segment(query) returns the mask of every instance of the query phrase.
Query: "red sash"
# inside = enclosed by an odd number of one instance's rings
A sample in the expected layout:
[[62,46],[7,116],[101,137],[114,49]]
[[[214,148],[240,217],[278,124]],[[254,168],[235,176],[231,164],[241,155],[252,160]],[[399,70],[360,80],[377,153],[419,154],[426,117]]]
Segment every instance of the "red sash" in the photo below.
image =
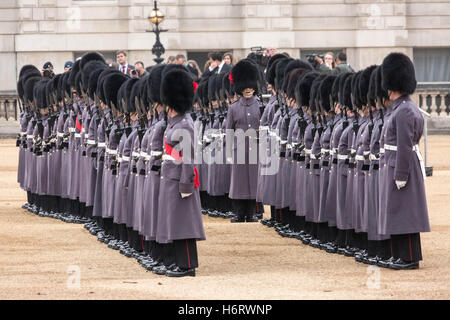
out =
[[[174,158],[176,162],[182,163],[182,153],[179,151],[175,149],[166,142],[164,138],[165,153],[169,155]],[[195,173],[194,182],[194,187],[197,188],[200,186],[200,185],[197,168],[195,166],[194,168],[194,175]]]
[[77,129],[81,132],[82,130],[82,125],[80,123],[78,119],[78,115],[76,116],[76,120],[75,124]]

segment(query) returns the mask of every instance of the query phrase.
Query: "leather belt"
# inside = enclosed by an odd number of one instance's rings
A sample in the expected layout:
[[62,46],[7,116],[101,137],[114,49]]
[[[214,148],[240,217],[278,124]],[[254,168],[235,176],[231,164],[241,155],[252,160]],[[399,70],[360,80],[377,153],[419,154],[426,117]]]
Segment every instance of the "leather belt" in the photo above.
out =
[[314,164],[313,167],[313,169],[320,169],[320,165],[318,164]]
[[349,163],[348,166],[351,170],[352,169],[356,167],[356,163]]

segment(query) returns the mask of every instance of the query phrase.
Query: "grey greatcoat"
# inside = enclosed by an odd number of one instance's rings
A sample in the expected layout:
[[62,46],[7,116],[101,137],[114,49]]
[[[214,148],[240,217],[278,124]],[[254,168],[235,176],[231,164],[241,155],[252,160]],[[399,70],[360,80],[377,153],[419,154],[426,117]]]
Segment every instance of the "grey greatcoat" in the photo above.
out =
[[305,216],[304,204],[306,196],[304,191],[306,183],[306,155],[305,138],[307,130],[311,131],[313,126],[311,116],[304,114],[304,119],[306,122],[306,127],[303,132],[300,129],[298,132],[298,137],[299,149],[298,147],[299,158],[298,162],[296,166],[296,184],[297,193],[296,210],[296,216]]
[[[206,240],[203,226],[199,190],[195,185],[197,170],[194,165],[194,131],[193,120],[189,114],[179,114],[173,117],[169,117],[167,127],[164,134],[165,156],[169,155],[173,157],[176,153],[180,152],[181,159],[170,160],[169,158],[165,158],[161,167],[161,177],[158,208],[164,208],[164,210],[158,210],[158,215],[156,241],[159,243],[167,243],[174,240],[189,239]],[[179,150],[183,145],[191,150]],[[182,193],[191,195],[181,198]],[[174,149],[171,154],[168,154],[170,148]],[[183,141],[183,139],[190,139],[190,141]]]
[[97,175],[98,170],[97,163],[98,150],[97,143],[97,135],[98,127],[100,120],[99,115],[97,111],[97,107],[93,103],[90,108],[92,115],[89,120],[89,124],[86,124],[87,128],[87,133],[85,133],[86,145],[86,173],[87,177],[86,182],[86,206],[94,206]]
[[344,129],[340,137],[337,151],[338,155],[337,174],[337,198],[336,225],[338,229],[343,230],[352,229],[352,215],[348,213],[346,206],[346,201],[347,183],[349,168],[348,170],[349,152],[349,148],[351,148],[351,143],[349,146],[350,137],[352,137],[354,132],[351,124],[353,120],[352,118],[348,119],[349,123],[348,126]]
[[[402,96],[392,102],[392,110],[391,121],[386,124],[386,130],[384,140],[386,175],[383,188],[387,189],[385,201],[380,204],[381,208],[378,229],[380,234],[404,234],[424,232],[430,231],[423,175],[420,162],[421,156],[418,150],[418,144],[423,132],[424,120],[418,108],[409,96]],[[395,181],[407,181],[406,186],[398,190]]]
[[45,145],[45,141],[47,140],[51,133],[50,131],[49,116],[43,116],[41,117],[43,129],[43,133],[42,137],[38,129],[39,123],[35,129],[35,139],[40,138],[43,142],[41,149],[43,155],[36,155],[37,186],[36,193],[40,195],[48,195],[48,161],[49,153],[43,151]]
[[326,116],[326,127],[323,132],[320,141],[321,151],[320,174],[319,209],[318,222],[328,222],[328,219],[326,209],[326,203],[327,199],[328,189],[330,178],[330,169],[332,165],[332,152],[331,154],[332,147],[331,143],[333,130],[340,118],[336,116],[332,117]]
[[110,114],[109,109],[103,110],[104,116],[101,118],[96,131],[96,144],[97,152],[96,165],[97,171],[95,189],[94,195],[93,210],[93,216],[102,216],[102,196],[104,171],[106,171],[105,167],[106,133],[106,127],[108,126],[110,119]]
[[286,208],[290,206],[291,202],[291,189],[292,191],[291,183],[292,171],[294,166],[292,162],[292,138],[295,126],[297,122],[299,116],[297,110],[292,107],[289,111],[289,123],[287,123],[287,131],[285,149],[285,153],[283,169],[281,173],[282,181],[281,186],[282,193],[281,194],[281,208]]
[[[273,119],[274,113],[274,105],[276,101],[276,96],[272,95],[269,100],[265,108],[260,120],[260,125],[259,129],[260,135],[260,139],[264,137],[268,138],[269,129]],[[266,175],[266,169],[269,164],[263,158],[263,162],[260,161],[258,170],[259,174],[257,189],[256,200],[262,203],[264,198],[263,193]],[[269,142],[269,139],[266,140]]]
[[27,149],[24,148],[24,144],[26,140],[26,134],[28,123],[28,122],[31,117],[29,117],[28,113],[26,110],[21,113],[19,122],[20,126],[19,140],[20,140],[18,171],[18,174],[17,181],[22,189],[25,189],[24,182],[25,182],[26,162],[26,157]]
[[[228,151],[232,148],[233,162],[231,166],[231,180],[229,196],[232,199],[256,199],[256,194],[258,175],[258,146],[256,137],[246,136],[245,138],[244,145],[235,138],[232,146],[227,146]],[[243,97],[229,107],[227,118],[227,130],[234,130],[241,129],[244,133],[253,128],[257,135],[259,129],[260,111],[261,102],[254,97],[247,99]],[[254,156],[256,163],[250,163],[249,158],[251,151]],[[239,158],[243,158],[245,162],[242,164],[237,163]],[[238,152],[245,152],[245,157],[241,154],[238,158]]]
[[311,147],[310,162],[310,184],[308,184],[310,192],[308,192],[310,195],[310,202],[312,206],[312,210],[308,210],[307,212],[312,212],[312,221],[316,223],[324,221],[319,221],[320,193],[320,160],[321,148],[320,141],[321,137],[320,135],[320,131],[322,127],[321,123],[317,123],[317,130],[315,131],[313,143]]
[[[271,174],[266,170],[266,174],[263,180],[264,182],[262,189],[262,202],[266,205],[275,206],[276,202],[277,174],[275,173],[279,171],[277,171]],[[270,153],[272,148],[273,148],[272,143],[279,143],[278,139],[273,139],[278,135],[277,128],[278,122],[281,116],[281,110],[278,106],[278,102],[276,100],[273,105],[273,109],[277,109],[274,115],[269,129],[269,133],[267,149],[267,156],[268,161],[272,161]],[[272,165],[271,162],[268,162],[266,167],[270,167]],[[278,157],[274,157],[274,161],[278,161]]]
[[330,141],[330,165],[328,189],[327,189],[325,205],[325,212],[324,214],[329,226],[334,227],[336,226],[336,215],[338,203],[337,194],[338,170],[338,149],[340,138],[344,129],[344,124],[342,116],[340,114],[335,116],[335,121]]
[[379,235],[378,230],[379,204],[379,171],[380,143],[381,133],[383,126],[383,119],[380,111],[374,111],[374,124],[372,134],[370,138],[369,152],[370,168],[368,173],[365,178],[365,185],[364,214],[363,214],[367,224],[368,240],[385,240],[389,238],[389,235]]
[[114,169],[111,166],[116,163],[117,156],[118,150],[118,146],[122,136],[122,134],[117,134],[116,131],[121,129],[121,123],[114,123],[111,127],[107,141],[106,148],[104,163],[103,179],[102,192],[102,218],[110,218],[114,217],[114,200],[116,180],[117,180],[118,168]]
[[158,121],[155,122],[151,129],[147,143],[147,152],[150,157],[146,165],[146,179],[144,183],[144,208],[145,216],[143,222],[143,233],[148,240],[156,240],[158,224],[158,219],[159,211],[158,213],[159,198],[161,179],[161,173],[162,157],[164,150],[164,132],[166,129],[167,124],[162,113],[161,113]]
[[303,141],[305,148],[305,165],[303,168],[303,176],[301,176],[302,189],[300,194],[301,198],[300,209],[301,215],[304,215],[306,220],[312,222],[313,220],[313,206],[311,194],[309,190],[312,181],[311,160],[311,150],[314,140],[313,130],[315,126],[313,122],[311,117],[309,117],[307,127],[306,127]]
[[364,161],[361,157],[364,158],[363,153],[363,145],[364,133],[369,124],[369,117],[361,117],[360,120],[360,126],[358,131],[354,139],[353,149],[356,151],[355,162],[356,166],[355,166],[352,179],[353,179],[352,185],[353,189],[352,194],[352,208],[353,224],[353,228],[357,232],[366,232],[363,223],[364,192],[364,173],[363,169]]

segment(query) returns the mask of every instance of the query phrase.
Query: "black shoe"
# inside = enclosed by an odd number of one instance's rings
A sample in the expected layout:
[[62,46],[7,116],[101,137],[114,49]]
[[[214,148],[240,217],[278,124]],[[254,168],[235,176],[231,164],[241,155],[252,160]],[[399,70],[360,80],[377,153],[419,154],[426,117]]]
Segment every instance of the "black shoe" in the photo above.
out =
[[342,247],[338,247],[337,249],[337,253],[343,255],[345,255],[346,249],[347,248]]
[[208,216],[211,217],[219,217],[219,214],[217,210],[212,210],[208,212]]
[[22,209],[24,209],[28,210],[30,206],[31,205],[27,202],[22,205]]
[[344,255],[348,257],[354,257],[355,253],[359,250],[358,249],[353,247],[347,246],[345,250]]
[[258,218],[255,216],[246,216],[245,221],[248,222],[258,222]]
[[119,244],[118,246],[118,241],[116,240],[111,240],[108,244],[108,248],[110,248],[114,250],[119,250],[120,248]]
[[393,263],[396,259],[394,257],[390,257],[389,259],[384,260],[380,260],[377,262],[377,266],[385,268],[389,268],[389,265]]
[[310,239],[309,245],[312,247],[316,248],[320,248],[320,244],[321,244],[319,240],[317,239],[312,239],[311,241]]
[[378,261],[379,261],[382,259],[378,256],[374,256],[376,257],[368,257],[367,260],[368,264],[373,265],[377,265]]
[[338,253],[338,249],[337,245],[333,243],[329,243],[326,248],[325,251],[329,253]]
[[158,275],[165,275],[167,272],[168,271],[165,265],[162,264],[162,265],[155,267],[152,269],[152,272]]
[[262,219],[263,218],[263,214],[261,213],[259,214],[257,214],[255,215],[257,219]]
[[308,245],[310,242],[312,238],[310,235],[303,235],[300,240],[301,240],[303,244]]
[[400,258],[394,262],[390,264],[389,263],[389,268],[395,270],[408,270],[419,269],[419,262],[409,262],[405,261]]
[[245,222],[245,218],[243,217],[241,218],[236,216],[232,218],[231,218],[230,222],[233,223],[240,223]]
[[195,270],[194,268],[188,269],[183,269],[179,267],[177,267],[172,270],[168,270],[166,273],[166,276],[171,277],[178,277],[191,276],[195,276]]

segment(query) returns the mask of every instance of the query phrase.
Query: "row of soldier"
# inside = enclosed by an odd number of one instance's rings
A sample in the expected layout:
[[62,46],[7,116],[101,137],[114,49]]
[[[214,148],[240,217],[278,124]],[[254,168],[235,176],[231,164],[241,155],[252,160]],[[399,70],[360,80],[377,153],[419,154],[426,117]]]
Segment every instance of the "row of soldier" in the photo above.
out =
[[[183,71],[181,66],[155,66],[144,79],[133,80],[105,67],[103,59],[98,54],[89,53],[76,63],[70,73],[57,76],[49,81],[38,78],[33,69],[22,69],[18,87],[23,104],[19,181],[29,196],[27,208],[41,215],[55,216],[70,222],[88,222],[91,217],[96,220],[85,225],[102,241],[126,255],[136,257],[144,267],[157,273],[178,276],[195,274],[196,260],[195,239],[204,239],[198,201],[209,214],[232,218],[232,222],[256,221],[265,204],[271,207],[271,219],[262,219],[262,223],[275,227],[282,236],[295,237],[314,247],[355,257],[359,261],[397,269],[416,269],[421,256],[419,232],[430,231],[418,148],[423,122],[417,108],[408,97],[415,89],[414,69],[409,59],[402,54],[390,54],[381,66],[373,66],[356,73],[344,73],[337,76],[318,73],[306,62],[279,55],[272,57],[264,75],[250,58],[242,60],[229,72],[214,74],[199,84],[192,101],[186,94],[188,84],[183,88],[172,85],[173,92],[164,96],[175,105],[182,105],[183,122],[192,123],[193,149],[212,158],[219,149],[230,148],[234,157],[221,164],[204,162],[195,166],[186,163],[190,172],[188,185],[179,180],[184,171],[176,168],[162,170],[182,159],[175,143],[171,144],[165,132],[173,117],[166,110],[162,85],[166,74]],[[267,158],[276,162],[277,172],[271,172],[272,163],[256,164],[248,162],[254,141],[245,137],[245,164],[236,164],[238,149],[224,143],[224,130],[257,130],[261,138],[272,144],[267,150],[278,150],[275,160],[269,153]],[[396,130],[406,130],[407,126],[407,150],[401,147],[405,156],[397,157]],[[397,128],[392,128],[392,114],[403,108],[408,109]],[[259,95],[267,83],[273,94],[265,107]],[[178,187],[171,190],[171,196],[161,189],[167,181],[178,180]],[[40,115],[35,110],[48,110],[50,106],[54,116]],[[169,234],[173,228],[179,231],[178,235]],[[193,103],[195,110],[187,114]],[[52,172],[61,172],[55,179]],[[184,244],[180,239],[192,239]]]
[[151,74],[141,79],[133,79],[117,70],[108,67],[100,54],[93,52],[85,55],[75,63],[72,69],[51,79],[42,77],[37,69],[30,65],[24,66],[19,74],[18,91],[23,108],[20,119],[21,131],[18,141],[20,148],[18,178],[21,187],[27,191],[28,201],[23,207],[41,216],[57,218],[67,222],[85,223],[85,227],[101,241],[128,257],[134,257],[147,269],[157,274],[175,277],[194,276],[198,263],[196,241],[205,239],[201,211],[197,176],[192,161],[182,161],[181,155],[176,148],[179,139],[172,133],[181,129],[193,136],[193,123],[190,113],[193,103],[195,87],[190,74],[180,65],[161,65],[153,67]]
[[[281,236],[296,238],[316,248],[353,257],[356,261],[398,270],[418,268],[421,255],[420,232],[430,231],[424,187],[425,169],[418,145],[423,129],[423,120],[418,108],[409,97],[416,88],[414,66],[408,57],[402,54],[393,53],[379,66],[373,65],[358,72],[343,72],[337,75],[316,72],[308,62],[292,59],[281,53],[270,58],[264,77],[248,63],[240,62],[246,76],[243,84],[229,85],[236,77],[236,72],[214,75],[200,85],[195,110],[198,121],[199,150],[207,159],[226,148],[224,136],[226,129],[258,129],[260,139],[267,139],[267,155],[258,165],[249,163],[247,155],[246,164],[202,162],[201,167],[202,206],[210,216],[230,217],[228,210],[231,203],[235,215],[231,222],[254,222],[264,205],[270,206],[271,218],[260,220],[263,224],[275,228]],[[267,84],[272,94],[266,106],[262,103],[263,99],[254,99]],[[243,96],[243,88],[251,88],[253,92],[248,99],[235,102],[234,90]],[[250,140],[246,140],[246,154],[251,150]],[[277,150],[276,159],[270,154]]]

